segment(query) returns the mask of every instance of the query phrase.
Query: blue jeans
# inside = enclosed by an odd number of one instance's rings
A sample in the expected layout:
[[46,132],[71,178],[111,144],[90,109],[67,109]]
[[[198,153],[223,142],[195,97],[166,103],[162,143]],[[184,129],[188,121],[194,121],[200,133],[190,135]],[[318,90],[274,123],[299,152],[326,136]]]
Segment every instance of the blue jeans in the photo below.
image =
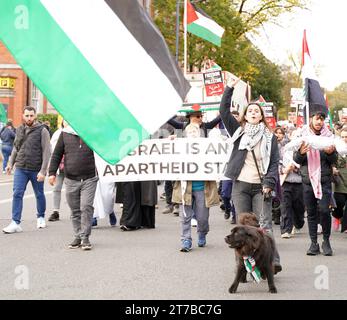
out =
[[232,190],[233,183],[232,180],[224,180],[220,183],[222,183],[222,189],[221,194],[223,202],[225,207],[225,211],[230,213],[231,212],[233,217],[237,218],[236,217],[236,213],[235,209],[234,204],[231,198]]
[[16,168],[14,173],[13,194],[12,214],[12,218],[18,225],[21,221],[21,218],[23,206],[23,198],[26,187],[30,180],[35,194],[36,200],[37,212],[37,217],[44,217],[46,208],[46,201],[44,193],[44,182],[38,182],[37,177],[38,171],[32,171],[20,168]]
[[192,206],[185,205],[184,208],[186,216],[184,215],[182,205],[181,208],[181,213],[180,211],[181,219],[181,240],[192,240],[191,233],[191,219],[195,216],[197,223],[197,233],[202,236],[206,235],[209,231],[209,209],[205,205],[205,196],[204,191],[192,191]]
[[7,164],[8,161],[12,151],[13,147],[13,146],[5,144],[2,144],[2,151],[1,149],[3,156],[3,171],[5,171]]

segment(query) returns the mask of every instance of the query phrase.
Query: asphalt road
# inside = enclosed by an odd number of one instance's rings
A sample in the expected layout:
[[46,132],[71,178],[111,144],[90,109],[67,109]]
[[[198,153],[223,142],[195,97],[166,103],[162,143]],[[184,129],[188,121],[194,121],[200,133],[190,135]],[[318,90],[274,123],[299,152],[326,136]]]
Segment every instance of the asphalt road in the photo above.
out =
[[[278,294],[269,294],[266,282],[240,284],[237,294],[228,294],[228,289],[234,277],[235,266],[234,253],[224,242],[224,238],[231,229],[230,222],[224,220],[223,214],[217,206],[210,211],[210,230],[205,248],[197,248],[197,232],[193,231],[193,250],[188,253],[180,253],[180,229],[179,218],[171,214],[160,214],[164,206],[164,201],[159,201],[159,208],[156,213],[156,229],[124,232],[119,229],[119,223],[112,229],[106,219],[100,220],[98,227],[94,228],[90,239],[94,247],[92,251],[73,250],[66,248],[73,238],[69,213],[64,194],[62,204],[61,220],[57,222],[47,222],[47,229],[36,230],[35,201],[31,187],[28,185],[24,204],[22,225],[24,232],[17,234],[0,234],[0,299],[105,299],[128,300],[215,300],[284,299],[288,300],[301,299],[346,299],[347,278],[346,273],[347,249],[347,234],[333,232],[331,241],[334,251],[334,256],[330,257],[321,256],[311,257],[305,254],[309,244],[307,226],[303,227],[303,232],[290,239],[280,239],[278,226],[273,227],[283,269],[275,278]],[[2,177],[0,179],[0,225],[1,229],[10,222],[12,184]],[[47,216],[52,212],[52,189],[46,185],[47,199]],[[116,204],[116,215],[119,222],[121,209]]]

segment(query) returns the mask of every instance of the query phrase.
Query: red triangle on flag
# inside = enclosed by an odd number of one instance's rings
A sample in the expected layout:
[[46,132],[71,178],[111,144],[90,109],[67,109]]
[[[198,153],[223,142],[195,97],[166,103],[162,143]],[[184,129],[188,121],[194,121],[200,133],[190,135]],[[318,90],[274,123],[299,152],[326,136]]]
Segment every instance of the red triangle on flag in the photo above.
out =
[[195,21],[196,20],[200,19],[199,18],[194,8],[190,2],[191,1],[187,1],[187,24],[189,24]]
[[257,102],[262,103],[266,103],[266,100],[262,97],[264,96],[260,95],[257,101]]
[[309,57],[310,55],[310,54],[306,38],[306,30],[304,30],[304,33],[302,45],[302,66],[304,66],[305,62],[304,55],[305,57],[305,52]]

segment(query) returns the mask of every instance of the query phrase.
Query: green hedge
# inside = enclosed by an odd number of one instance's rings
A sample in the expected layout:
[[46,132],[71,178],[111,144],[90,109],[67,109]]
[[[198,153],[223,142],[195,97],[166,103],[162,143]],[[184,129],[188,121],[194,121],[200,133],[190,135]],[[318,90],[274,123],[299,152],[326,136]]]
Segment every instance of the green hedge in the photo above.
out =
[[57,129],[58,115],[56,114],[38,114],[37,116],[38,122],[39,120],[42,124],[45,121],[49,121],[50,123],[50,128],[53,134]]

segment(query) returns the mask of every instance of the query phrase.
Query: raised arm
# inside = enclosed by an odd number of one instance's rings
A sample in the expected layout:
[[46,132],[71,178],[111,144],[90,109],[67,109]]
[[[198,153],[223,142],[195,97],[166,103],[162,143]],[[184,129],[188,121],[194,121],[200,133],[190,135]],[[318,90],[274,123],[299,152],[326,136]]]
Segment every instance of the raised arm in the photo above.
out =
[[176,129],[183,129],[184,127],[184,122],[180,122],[175,120],[176,119],[173,119],[177,117],[176,116],[172,117],[172,118],[168,120],[168,123]]
[[241,79],[237,79],[233,81],[228,81],[227,85],[223,94],[220,106],[220,115],[226,129],[230,136],[232,136],[236,130],[240,127],[239,123],[230,112],[231,102],[232,94],[233,96],[234,87],[238,82]]
[[209,122],[206,122],[205,124],[205,128],[208,129],[212,129],[218,124],[221,122],[221,117],[219,114],[216,118]]

